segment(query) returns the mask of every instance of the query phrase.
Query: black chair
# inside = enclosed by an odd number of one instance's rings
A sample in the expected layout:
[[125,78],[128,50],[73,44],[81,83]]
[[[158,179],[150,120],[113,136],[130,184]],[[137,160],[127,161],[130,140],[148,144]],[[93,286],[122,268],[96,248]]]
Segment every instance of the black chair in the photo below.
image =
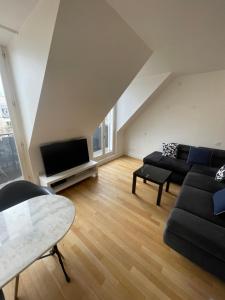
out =
[[0,189],[0,211],[2,211],[8,208],[18,204],[22,202],[31,198],[43,195],[50,195],[55,193],[51,190],[47,188],[39,186],[33,183],[23,180],[18,180],[20,181],[15,181],[11,182]]
[[[43,195],[50,195],[54,194],[54,191],[48,188],[40,186],[37,185],[28,181],[22,180],[18,181],[15,181],[11,182],[3,187],[0,191],[0,211],[4,210],[20,203],[31,198]],[[44,255],[38,259],[40,259],[57,254],[57,256],[66,280],[68,282],[70,282],[70,279],[68,275],[65,270],[62,259],[63,257],[61,253],[59,251],[57,245],[54,245],[52,249],[50,250],[49,254]],[[15,295],[17,295],[19,276],[17,276],[16,279],[15,291]],[[0,294],[0,300],[5,299],[1,297],[1,292]],[[4,297],[3,293],[2,292],[3,297]]]

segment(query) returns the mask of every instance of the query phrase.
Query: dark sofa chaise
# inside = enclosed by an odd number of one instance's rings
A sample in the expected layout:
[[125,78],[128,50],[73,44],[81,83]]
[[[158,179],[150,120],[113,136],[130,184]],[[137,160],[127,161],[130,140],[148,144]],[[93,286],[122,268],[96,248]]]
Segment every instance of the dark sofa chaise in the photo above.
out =
[[213,194],[219,190],[225,188],[225,183],[219,183],[215,181],[215,174],[220,167],[225,164],[225,150],[210,149],[212,152],[211,162],[209,166],[197,165],[189,166],[185,166],[190,146],[180,145],[178,152],[178,159],[163,157],[160,152],[154,152],[145,158],[143,162],[168,169],[173,171],[172,181],[180,184],[183,180],[183,184],[174,209],[172,211],[167,223],[164,233],[164,240],[169,246],[210,272],[225,280],[225,213],[215,216],[213,213]]
[[183,145],[178,145],[177,158],[172,158],[164,156],[162,156],[162,152],[160,152],[156,151],[145,157],[143,161],[144,163],[173,171],[171,178],[171,181],[175,183],[181,184],[183,181],[186,175],[190,169],[190,167],[186,162],[189,153],[190,147],[191,146]]

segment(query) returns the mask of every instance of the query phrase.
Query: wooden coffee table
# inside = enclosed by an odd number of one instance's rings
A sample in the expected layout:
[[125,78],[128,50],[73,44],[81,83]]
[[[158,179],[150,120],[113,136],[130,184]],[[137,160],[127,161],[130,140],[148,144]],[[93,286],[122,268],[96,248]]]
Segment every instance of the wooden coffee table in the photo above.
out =
[[142,167],[135,171],[133,173],[132,194],[133,192],[135,195],[136,187],[136,178],[138,177],[142,178],[145,184],[147,180],[148,181],[155,183],[159,185],[157,200],[157,205],[160,206],[161,199],[163,187],[163,185],[167,182],[166,188],[166,192],[170,191],[169,190],[170,178],[172,171],[153,166],[152,165],[144,164]]

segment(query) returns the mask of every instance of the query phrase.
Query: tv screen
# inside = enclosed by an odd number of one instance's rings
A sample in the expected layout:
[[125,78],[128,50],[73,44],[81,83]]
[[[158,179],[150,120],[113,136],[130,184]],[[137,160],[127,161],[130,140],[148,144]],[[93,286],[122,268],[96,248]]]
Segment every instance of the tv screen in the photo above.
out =
[[72,140],[56,142],[50,144],[42,145],[40,148],[42,156],[46,174],[46,176],[50,176],[83,164],[89,161],[89,156],[87,143],[87,139],[74,139]]

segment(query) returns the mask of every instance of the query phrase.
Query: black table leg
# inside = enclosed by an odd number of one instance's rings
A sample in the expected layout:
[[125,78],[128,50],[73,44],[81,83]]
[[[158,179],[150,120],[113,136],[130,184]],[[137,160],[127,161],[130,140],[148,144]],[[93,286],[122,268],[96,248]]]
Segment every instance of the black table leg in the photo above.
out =
[[135,194],[136,188],[136,177],[138,177],[134,174],[133,175],[132,189],[132,193]]
[[163,185],[159,185],[158,193],[157,200],[157,205],[160,206],[162,191],[163,189]]
[[168,179],[166,186],[166,192],[169,192],[170,181]]
[[38,259],[42,259],[50,256],[54,256],[56,254],[58,258],[60,264],[63,272],[65,276],[66,281],[69,282],[70,282],[70,278],[67,273],[64,266],[62,259],[64,259],[63,255],[61,253],[58,249],[57,245],[54,245],[48,254],[42,256]]
[[146,179],[143,179],[143,183],[146,183]]
[[55,252],[58,257],[59,262],[61,266],[63,272],[65,276],[66,281],[69,282],[70,282],[70,278],[67,273],[64,267],[64,264],[63,263],[61,254],[58,249],[57,245],[56,244],[53,248]]

